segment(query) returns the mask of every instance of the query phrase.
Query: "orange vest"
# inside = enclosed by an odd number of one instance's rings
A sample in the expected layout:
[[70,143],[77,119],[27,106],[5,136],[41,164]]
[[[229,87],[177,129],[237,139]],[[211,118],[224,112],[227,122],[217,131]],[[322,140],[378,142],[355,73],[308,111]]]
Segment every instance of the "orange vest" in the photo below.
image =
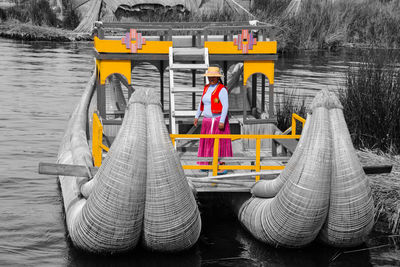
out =
[[[222,108],[223,108],[222,104],[220,101],[219,97],[219,93],[224,87],[224,85],[220,83],[219,83],[212,93],[211,96],[211,112],[215,114],[218,114],[222,112]],[[204,105],[202,100],[210,85],[211,84],[207,84],[204,88],[202,98],[201,97],[200,110],[203,111],[204,109]]]

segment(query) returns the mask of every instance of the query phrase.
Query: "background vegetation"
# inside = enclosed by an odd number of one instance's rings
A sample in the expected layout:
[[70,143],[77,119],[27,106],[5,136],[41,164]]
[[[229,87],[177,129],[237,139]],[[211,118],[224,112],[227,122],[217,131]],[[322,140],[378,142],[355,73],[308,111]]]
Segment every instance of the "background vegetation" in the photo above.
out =
[[307,49],[326,48],[330,49],[347,44],[360,45],[371,47],[399,48],[400,42],[400,1],[394,0],[369,0],[353,1],[337,0],[333,2],[329,1],[303,0],[301,6],[300,11],[297,16],[293,17],[282,16],[277,18],[280,27],[279,40],[283,49]]
[[[306,118],[306,110],[305,97],[295,96],[294,91],[284,90],[277,98],[275,101],[276,105],[275,106],[275,112],[277,119],[277,126],[281,131],[285,131],[287,129],[292,126],[292,114],[295,113],[301,117]],[[302,129],[302,124],[297,122],[296,133],[301,135]]]
[[340,90],[340,99],[343,105],[345,118],[349,128],[355,146],[361,148],[378,149],[384,152],[388,152],[392,154],[400,154],[400,52],[393,50],[385,51],[385,53],[380,53],[376,50],[369,50],[360,54],[361,62],[350,67],[347,72],[345,87]]
[[74,29],[79,23],[79,18],[75,11],[72,10],[69,0],[63,0],[64,12],[62,20],[57,19],[57,17],[54,11],[50,6],[48,0],[13,0],[15,5],[7,8],[1,9],[0,7],[0,17],[1,21],[10,20],[16,20],[23,23],[30,23],[34,25],[43,26],[62,27],[68,29]]
[[[221,12],[217,10],[204,14],[198,14],[184,13],[173,10],[164,11],[160,10],[129,14],[134,17],[126,18],[130,20],[153,21],[243,21],[256,19],[262,22],[275,25],[277,39],[280,51],[303,49],[334,49],[342,45],[393,48],[400,48],[400,0],[390,0],[302,0],[298,14],[294,16],[288,16],[285,11],[291,0],[255,0],[251,12],[254,16],[245,14],[240,15],[236,14],[229,8]],[[16,19],[22,22],[29,22],[35,25],[57,26],[72,29],[79,25],[79,16],[72,10],[70,0],[63,0],[63,21],[58,21],[47,0],[14,0],[17,5],[0,10],[0,19],[3,21],[7,19]],[[130,15],[121,11],[115,15],[123,19]]]

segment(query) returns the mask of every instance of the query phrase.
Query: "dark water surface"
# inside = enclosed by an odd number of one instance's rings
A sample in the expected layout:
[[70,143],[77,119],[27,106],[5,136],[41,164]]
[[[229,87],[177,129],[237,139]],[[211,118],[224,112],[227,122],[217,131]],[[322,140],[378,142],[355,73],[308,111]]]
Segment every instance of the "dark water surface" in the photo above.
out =
[[[69,115],[79,99],[86,83],[90,76],[93,63],[91,52],[91,43],[66,44],[42,43],[23,43],[0,38],[0,266],[352,266],[400,266],[399,237],[373,236],[360,251],[347,252],[314,244],[310,247],[298,250],[276,249],[261,244],[244,231],[233,217],[222,217],[218,211],[202,210],[204,229],[197,245],[189,251],[174,255],[154,254],[139,249],[127,254],[112,256],[103,256],[88,254],[74,248],[68,239],[65,228],[61,196],[56,177],[37,174],[38,162],[55,162],[60,142],[68,121]],[[348,63],[357,58],[353,52],[342,51],[337,53],[317,52],[300,54],[281,57],[277,63],[276,80],[276,88],[278,92],[293,88],[299,93],[310,96],[322,88],[331,88],[335,89],[343,83],[343,73]],[[135,70],[137,85],[159,86],[159,79],[153,68],[143,67]],[[368,250],[365,248],[386,245],[380,248]],[[150,74],[145,69],[153,70]]]

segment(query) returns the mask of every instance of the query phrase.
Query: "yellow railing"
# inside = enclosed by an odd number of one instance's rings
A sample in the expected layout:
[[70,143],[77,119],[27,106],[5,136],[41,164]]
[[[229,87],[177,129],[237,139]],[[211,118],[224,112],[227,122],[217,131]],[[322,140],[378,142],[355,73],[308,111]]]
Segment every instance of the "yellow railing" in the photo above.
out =
[[300,116],[295,113],[293,113],[292,116],[292,125],[291,127],[292,135],[296,135],[296,120],[301,121],[299,122],[303,122],[302,123],[303,128],[306,120]]
[[[264,170],[280,170],[285,168],[281,165],[275,166],[261,166],[261,139],[299,139],[302,135],[296,135],[296,120],[302,122],[304,128],[305,119],[294,113],[292,115],[292,134],[288,135],[251,135],[229,134],[170,134],[171,139],[174,146],[175,146],[175,139],[189,139],[212,138],[214,139],[214,145],[212,165],[183,165],[183,169],[196,169],[213,170],[213,176],[217,176],[218,170],[253,170],[257,172]],[[256,152],[255,165],[219,165],[219,143],[220,139],[231,139],[232,141],[240,139],[256,139]],[[108,151],[110,149],[102,143],[103,135],[103,127],[96,113],[94,113],[93,118],[92,154],[94,161],[94,165],[98,167],[101,166],[102,158],[102,150]],[[256,175],[256,182],[261,178]]]
[[[264,170],[279,170],[284,169],[284,166],[261,166],[261,139],[299,139],[302,135],[296,135],[296,120],[302,122],[304,128],[305,119],[298,115],[294,113],[292,115],[292,131],[291,135],[242,135],[232,134],[228,135],[216,134],[212,135],[206,134],[171,134],[170,136],[174,146],[175,146],[175,139],[189,139],[210,138],[214,138],[214,143],[213,158],[212,165],[183,165],[182,167],[185,169],[196,169],[213,170],[213,176],[217,175],[218,169],[223,170],[253,170],[257,172]],[[255,165],[218,165],[219,159],[218,155],[219,149],[219,139],[229,139],[233,140],[242,139],[256,139],[256,152]],[[256,182],[261,178],[256,175]]]
[[[170,136],[173,143],[175,146],[175,139],[189,139],[210,138],[214,138],[214,143],[213,158],[212,165],[183,165],[182,167],[185,169],[196,169],[213,170],[213,176],[217,176],[218,169],[223,170],[254,170],[258,172],[262,170],[279,170],[284,169],[284,166],[261,166],[260,158],[261,150],[261,139],[296,139],[300,138],[300,135],[253,135],[223,134],[212,134],[214,135],[206,134],[171,134]],[[255,165],[218,165],[219,159],[218,155],[219,149],[219,143],[220,139],[229,139],[233,140],[242,139],[256,139],[256,154]],[[256,182],[261,178],[256,175]]]
[[109,151],[109,148],[107,147],[102,143],[103,139],[103,127],[101,122],[97,114],[93,112],[93,116],[92,131],[93,129],[92,136],[92,153],[94,164],[96,167],[100,167],[102,163],[102,150]]

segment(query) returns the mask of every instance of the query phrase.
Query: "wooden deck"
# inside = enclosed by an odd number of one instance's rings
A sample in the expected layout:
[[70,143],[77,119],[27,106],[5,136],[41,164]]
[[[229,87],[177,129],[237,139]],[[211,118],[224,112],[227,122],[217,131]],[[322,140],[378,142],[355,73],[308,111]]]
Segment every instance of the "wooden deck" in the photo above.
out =
[[[184,169],[185,173],[188,178],[193,184],[198,193],[217,192],[250,192],[250,189],[256,181],[255,179],[256,173],[254,171],[254,176],[250,178],[248,170],[228,170],[228,175],[225,175],[217,177],[212,176],[212,171],[205,172],[200,170]],[[235,140],[232,142],[233,158],[221,158],[221,161],[225,162],[226,165],[253,165],[256,158],[254,150],[243,150],[242,140]],[[199,160],[197,156],[198,140],[179,140],[177,145],[178,153],[181,159],[182,165],[196,165]],[[271,151],[262,151],[261,159],[262,165],[276,165],[282,166],[286,164],[289,159],[288,157],[272,157]],[[259,176],[262,179],[272,179],[278,176],[281,171],[263,171],[264,175]],[[208,158],[203,158],[202,161],[212,160],[212,157]]]

